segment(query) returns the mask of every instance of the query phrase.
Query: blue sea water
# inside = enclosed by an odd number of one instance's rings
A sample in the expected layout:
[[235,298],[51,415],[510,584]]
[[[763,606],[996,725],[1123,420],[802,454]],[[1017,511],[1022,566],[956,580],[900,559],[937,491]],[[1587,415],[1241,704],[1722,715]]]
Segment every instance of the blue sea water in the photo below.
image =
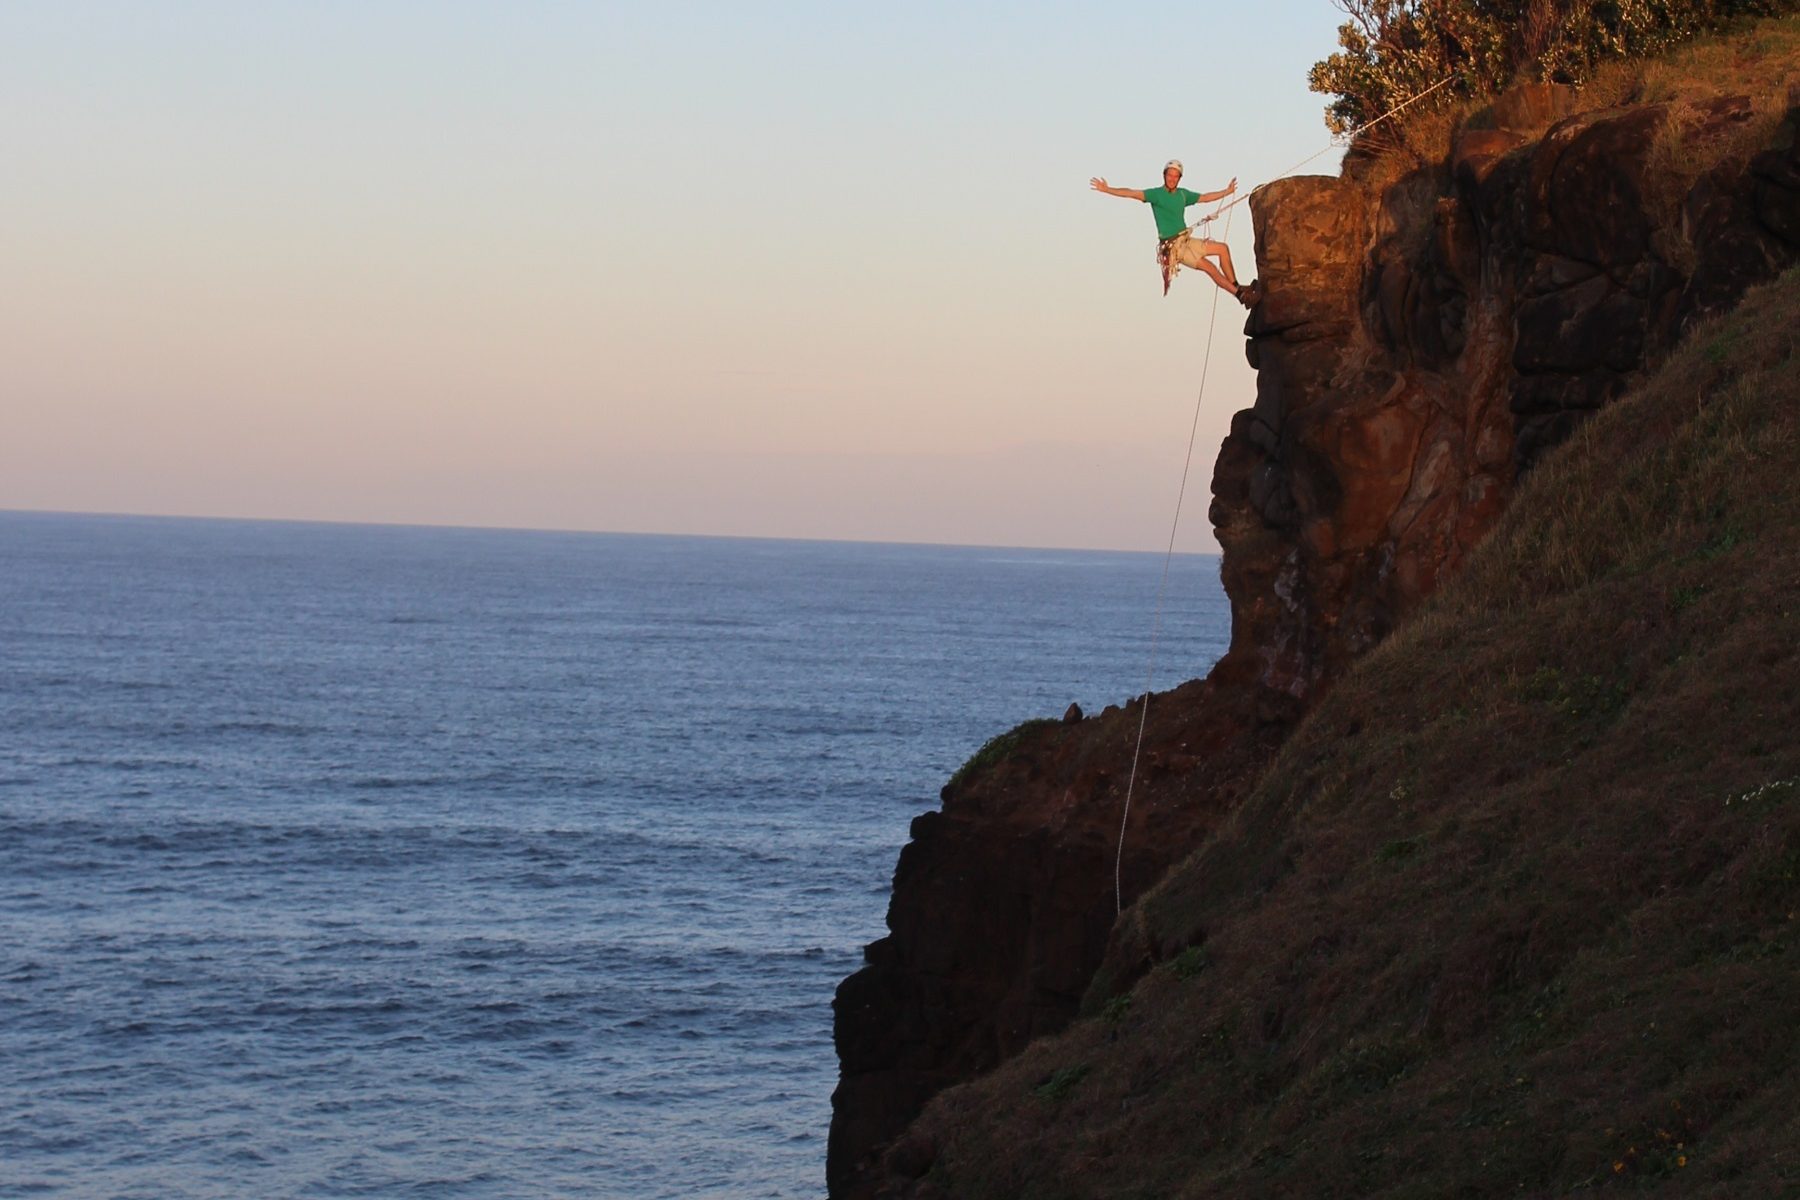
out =
[[[1142,687],[1162,556],[0,513],[0,1195],[74,1197],[817,1197],[835,1072],[829,999],[882,925],[895,854],[947,775],[986,738],[1026,718],[1119,701]],[[1177,556],[1159,653],[1159,684],[1201,673],[1223,652],[1228,622],[1213,557]]]

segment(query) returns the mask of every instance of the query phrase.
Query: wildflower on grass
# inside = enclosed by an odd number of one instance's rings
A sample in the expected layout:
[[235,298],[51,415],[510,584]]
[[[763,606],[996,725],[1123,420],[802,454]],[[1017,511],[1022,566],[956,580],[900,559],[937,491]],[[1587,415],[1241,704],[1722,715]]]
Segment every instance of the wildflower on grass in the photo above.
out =
[[1772,791],[1800,786],[1800,777],[1771,781],[1732,797],[1728,797],[1725,803],[1727,807],[1752,801],[1758,799]]

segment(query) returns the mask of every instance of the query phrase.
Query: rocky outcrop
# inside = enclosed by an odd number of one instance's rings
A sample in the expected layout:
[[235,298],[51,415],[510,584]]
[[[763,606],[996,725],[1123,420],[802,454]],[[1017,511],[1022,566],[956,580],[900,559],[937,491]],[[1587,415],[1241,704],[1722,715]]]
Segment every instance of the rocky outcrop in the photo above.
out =
[[[1569,92],[1521,88],[1466,125],[1447,157],[1377,186],[1354,153],[1342,178],[1289,178],[1259,189],[1252,202],[1263,298],[1245,328],[1258,382],[1255,406],[1236,415],[1215,467],[1212,510],[1234,622],[1230,650],[1206,679],[1152,699],[1125,852],[1122,891],[1126,905],[1209,833],[1255,780],[1289,730],[1350,660],[1377,643],[1459,563],[1503,511],[1518,473],[1653,366],[1689,325],[1800,258],[1800,109],[1765,129],[1746,101],[1726,97],[1698,106],[1648,105],[1575,115]],[[828,1175],[834,1197],[872,1196],[920,1155],[902,1143],[882,1166],[881,1155],[933,1093],[990,1067],[1073,1018],[1101,961],[1115,981],[1142,969],[1157,952],[1114,930],[1113,859],[1141,710],[1135,705],[1024,732],[1010,753],[946,787],[941,811],[918,818],[897,869],[887,937],[869,947],[866,967],[841,985],[834,1010],[842,1076],[834,1103]],[[1751,135],[1761,142],[1675,192],[1668,160]]]
[[1515,93],[1460,136],[1447,160],[1420,168],[1374,193],[1357,178],[1294,177],[1261,188],[1252,204],[1266,298],[1247,323],[1249,361],[1259,370],[1256,405],[1236,416],[1215,470],[1213,510],[1234,617],[1230,669],[1304,703],[1350,660],[1376,643],[1459,563],[1502,511],[1516,474],[1656,365],[1693,320],[1718,311],[1798,259],[1795,110],[1774,133],[1769,149],[1706,173],[1682,196],[1669,196],[1670,156],[1699,155],[1755,118],[1747,99],[1726,97],[1698,106],[1642,106],[1567,117],[1536,133],[1503,125],[1568,108],[1547,85]]
[[867,965],[840,986],[834,1006],[841,1071],[828,1152],[828,1180],[833,1196],[873,1195],[873,1156],[903,1130],[929,1097],[1008,1058],[1034,1038],[1063,1028],[1076,1013],[1115,918],[1115,856],[1119,850],[1121,807],[1141,719],[1145,736],[1117,883],[1127,906],[1243,794],[1286,731],[1280,720],[1259,719],[1245,692],[1209,679],[1154,698],[1146,721],[1139,701],[1081,721],[1041,722],[1024,729],[991,768],[971,770],[945,788],[941,810],[917,817],[896,871],[887,937],[866,948]]

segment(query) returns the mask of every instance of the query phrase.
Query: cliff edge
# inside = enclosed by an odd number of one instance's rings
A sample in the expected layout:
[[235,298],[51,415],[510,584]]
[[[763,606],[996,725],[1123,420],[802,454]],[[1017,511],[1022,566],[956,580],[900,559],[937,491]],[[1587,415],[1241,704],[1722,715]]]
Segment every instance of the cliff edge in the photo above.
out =
[[[1264,297],[1245,327],[1258,398],[1235,417],[1214,471],[1212,512],[1234,624],[1229,652],[1207,677],[1152,699],[1140,791],[1126,838],[1125,903],[1146,895],[1174,866],[1241,823],[1280,748],[1352,667],[1456,574],[1506,511],[1523,472],[1657,369],[1685,334],[1800,258],[1800,113],[1791,97],[1711,95],[1582,111],[1582,96],[1550,85],[1522,88],[1457,122],[1442,153],[1395,168],[1352,152],[1344,176],[1291,178],[1262,187],[1251,200]],[[941,810],[918,818],[897,869],[887,937],[869,947],[866,967],[842,984],[834,1008],[842,1078],[835,1097],[827,1179],[834,1197],[872,1196],[928,1173],[945,1134],[899,1137],[934,1094],[996,1068],[1107,1000],[1205,936],[1184,924],[1178,937],[1146,923],[1142,904],[1114,924],[1111,856],[1139,713],[1136,702],[1080,723],[1024,726],[945,788]],[[1270,885],[1282,862],[1253,857],[1223,873],[1248,894]]]

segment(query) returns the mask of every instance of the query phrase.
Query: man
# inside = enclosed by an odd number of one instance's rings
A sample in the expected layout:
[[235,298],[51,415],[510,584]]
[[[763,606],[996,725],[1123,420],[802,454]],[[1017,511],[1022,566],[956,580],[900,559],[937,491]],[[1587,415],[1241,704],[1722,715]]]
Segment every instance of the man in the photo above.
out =
[[1219,200],[1236,192],[1237,182],[1234,177],[1224,189],[1209,193],[1198,193],[1178,187],[1184,165],[1178,160],[1171,160],[1164,166],[1162,187],[1143,190],[1113,188],[1102,178],[1090,179],[1091,188],[1105,194],[1144,201],[1151,206],[1158,230],[1157,262],[1161,268],[1165,296],[1173,277],[1182,264],[1204,271],[1221,288],[1229,292],[1248,308],[1260,300],[1260,290],[1255,282],[1244,286],[1237,281],[1228,246],[1221,242],[1191,236],[1185,221],[1185,207]]

